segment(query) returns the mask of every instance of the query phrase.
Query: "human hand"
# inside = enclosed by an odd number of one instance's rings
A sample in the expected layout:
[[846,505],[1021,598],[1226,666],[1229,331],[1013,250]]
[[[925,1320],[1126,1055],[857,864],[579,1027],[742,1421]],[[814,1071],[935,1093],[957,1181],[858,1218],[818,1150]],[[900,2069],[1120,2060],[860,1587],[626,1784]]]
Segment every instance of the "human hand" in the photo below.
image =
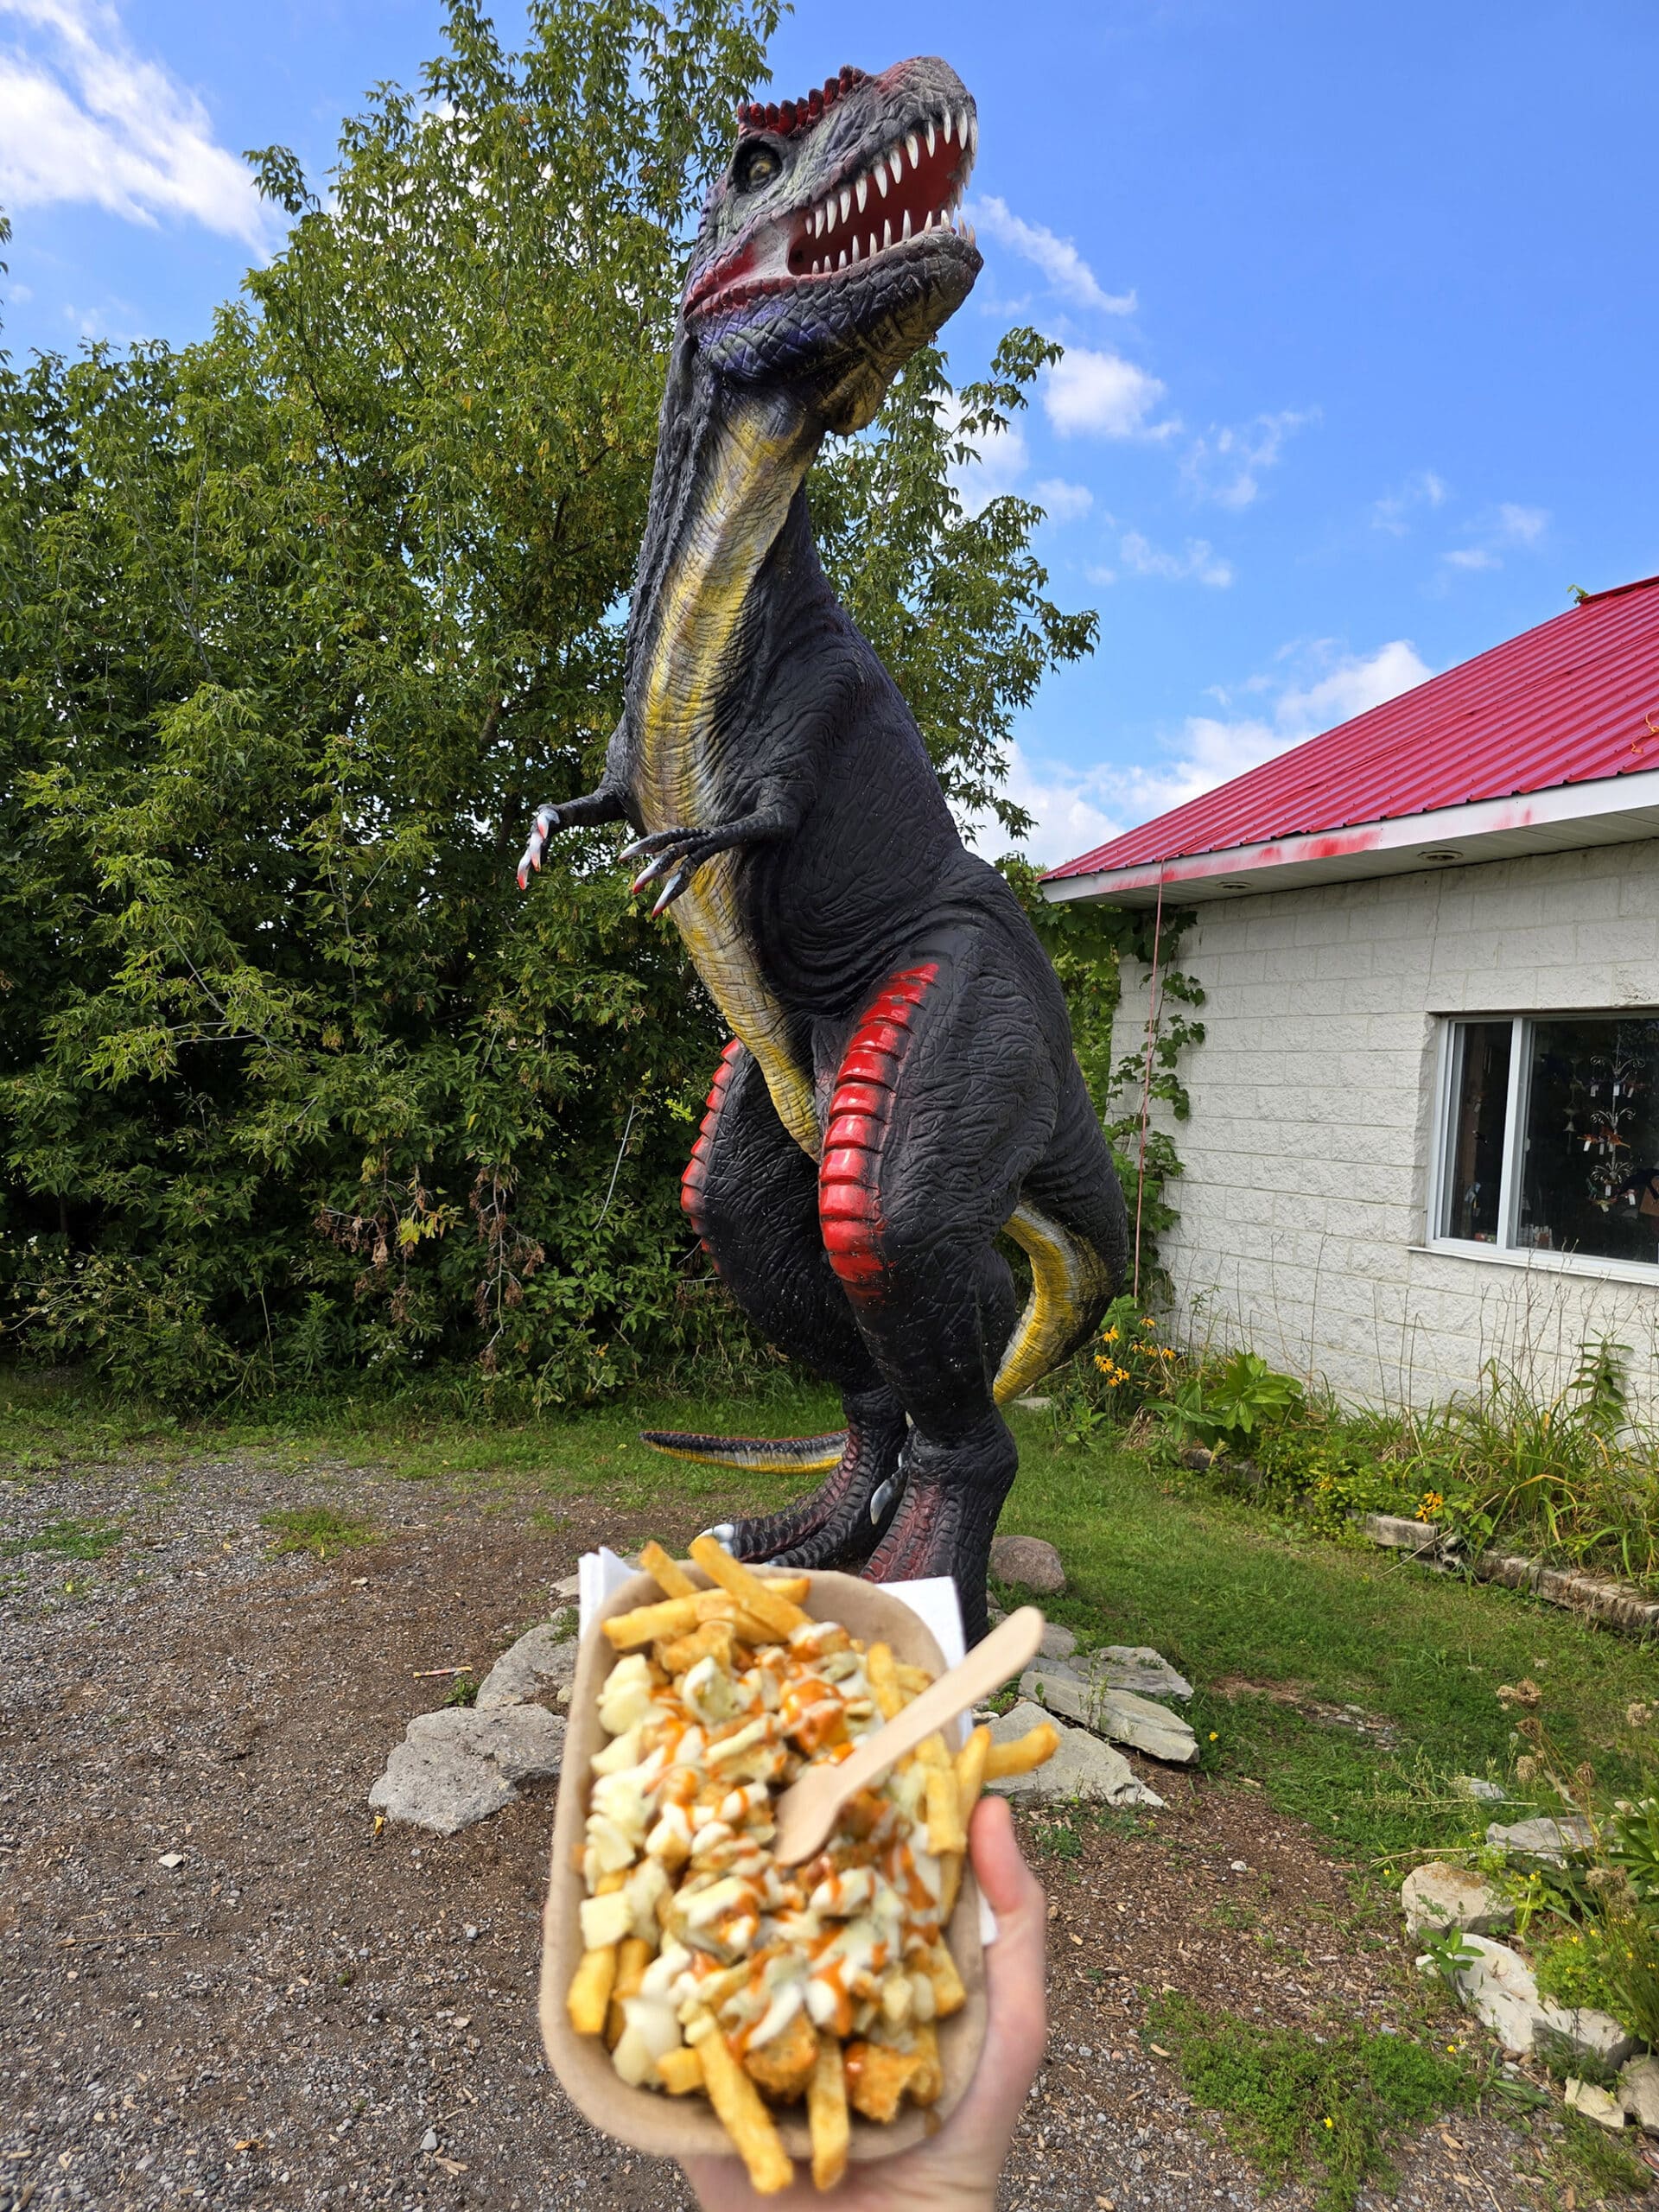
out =
[[937,2136],[894,2158],[852,2164],[837,2189],[822,2195],[807,2180],[769,2198],[756,2194],[737,2158],[689,2158],[683,2167],[705,2212],[807,2212],[807,2208],[830,2206],[841,2212],[990,2212],[1015,2124],[1042,2056],[1046,2039],[1045,1962],[1046,1907],[1043,1891],[1020,1856],[1007,1801],[988,1796],[976,1808],[969,1836],[974,1874],[999,1919],[999,1936],[985,1954],[989,2010],[985,2045],[973,2080]]

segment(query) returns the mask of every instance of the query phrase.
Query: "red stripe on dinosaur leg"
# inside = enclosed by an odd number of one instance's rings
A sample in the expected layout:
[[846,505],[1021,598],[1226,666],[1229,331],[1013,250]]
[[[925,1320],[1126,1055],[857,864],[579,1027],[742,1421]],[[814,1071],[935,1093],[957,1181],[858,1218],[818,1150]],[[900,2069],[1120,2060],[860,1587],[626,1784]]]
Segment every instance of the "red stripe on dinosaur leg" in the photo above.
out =
[[889,976],[865,1009],[843,1054],[826,1125],[819,1180],[819,1207],[823,1243],[832,1268],[850,1298],[860,1304],[879,1300],[886,1290],[887,1269],[881,1249],[884,1226],[880,1206],[879,1170],[899,1071],[911,1040],[911,1027],[918,1007],[938,973],[938,963],[926,962]]
[[681,1179],[681,1205],[705,1252],[715,1257],[707,1238],[703,1205],[709,1154],[725,1096],[734,1075],[736,1059],[744,1049],[741,1040],[734,1037],[725,1047],[712,1082],[698,1137]]

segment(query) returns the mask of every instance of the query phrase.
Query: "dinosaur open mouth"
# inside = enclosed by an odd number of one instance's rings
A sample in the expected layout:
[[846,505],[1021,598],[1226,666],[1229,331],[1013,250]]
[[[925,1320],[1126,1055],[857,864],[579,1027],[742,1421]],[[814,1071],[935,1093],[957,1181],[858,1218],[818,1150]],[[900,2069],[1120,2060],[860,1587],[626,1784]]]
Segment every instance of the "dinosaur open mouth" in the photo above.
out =
[[799,278],[825,276],[883,253],[931,229],[949,229],[973,242],[972,228],[961,223],[958,213],[976,149],[977,124],[971,110],[925,118],[894,139],[866,170],[837,188],[798,220],[787,257],[790,272]]
[[823,281],[868,261],[900,254],[926,235],[948,232],[973,245],[973,227],[962,222],[959,212],[977,149],[977,121],[969,106],[923,116],[898,133],[874,159],[838,183],[821,200],[752,234],[736,251],[705,270],[686,298],[689,315],[740,307],[756,299]]

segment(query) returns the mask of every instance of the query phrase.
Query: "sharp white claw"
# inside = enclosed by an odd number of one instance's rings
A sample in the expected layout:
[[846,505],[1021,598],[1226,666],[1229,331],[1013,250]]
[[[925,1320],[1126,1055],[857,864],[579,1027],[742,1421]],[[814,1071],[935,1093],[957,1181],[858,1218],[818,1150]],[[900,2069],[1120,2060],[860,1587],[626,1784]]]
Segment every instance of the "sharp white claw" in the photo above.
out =
[[872,1497],[869,1509],[870,1519],[873,1526],[879,1526],[893,1497],[897,1486],[894,1478],[888,1478],[882,1482]]
[[713,1538],[722,1548],[729,1553],[734,1533],[734,1524],[728,1522],[721,1522],[706,1529],[702,1534]]

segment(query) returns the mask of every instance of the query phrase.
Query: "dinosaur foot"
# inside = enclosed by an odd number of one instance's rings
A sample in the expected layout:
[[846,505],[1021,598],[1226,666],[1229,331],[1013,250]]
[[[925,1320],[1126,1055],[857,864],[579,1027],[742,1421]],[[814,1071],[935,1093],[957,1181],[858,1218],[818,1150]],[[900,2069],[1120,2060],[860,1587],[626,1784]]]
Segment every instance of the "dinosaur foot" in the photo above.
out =
[[841,1460],[816,1492],[779,1513],[722,1524],[713,1531],[734,1557],[743,1560],[811,1569],[857,1567],[876,1549],[892,1519],[901,1489],[896,1474],[907,1429],[904,1414],[884,1396],[874,1407],[849,1402],[847,1441]]
[[986,1587],[990,1547],[1002,1503],[1012,1485],[1017,1466],[1017,1447],[1000,1417],[994,1414],[958,1443],[946,1446],[912,1436],[904,1456],[902,1497],[886,1536],[861,1571],[867,1580],[886,1582],[949,1575],[957,1584],[966,1641],[971,1648],[988,1632]]

